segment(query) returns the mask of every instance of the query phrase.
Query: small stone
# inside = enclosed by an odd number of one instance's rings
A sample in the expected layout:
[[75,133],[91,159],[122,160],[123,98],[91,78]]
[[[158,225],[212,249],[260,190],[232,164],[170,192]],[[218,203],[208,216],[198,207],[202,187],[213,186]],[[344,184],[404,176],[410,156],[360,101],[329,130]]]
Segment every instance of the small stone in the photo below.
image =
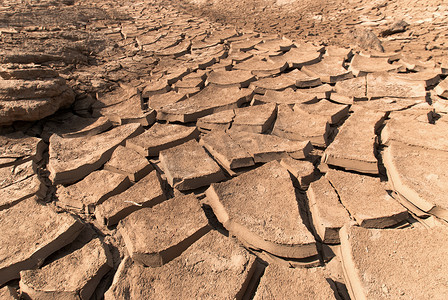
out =
[[392,24],[386,29],[382,31],[381,31],[380,35],[383,37],[389,36],[394,34],[399,33],[406,31],[409,25],[408,23],[403,20],[398,20],[400,21],[395,22]]
[[352,39],[361,47],[359,48],[373,50],[380,52],[384,52],[384,50],[383,46],[381,42],[378,38],[371,30],[367,29],[359,28],[354,28],[356,29],[351,32]]

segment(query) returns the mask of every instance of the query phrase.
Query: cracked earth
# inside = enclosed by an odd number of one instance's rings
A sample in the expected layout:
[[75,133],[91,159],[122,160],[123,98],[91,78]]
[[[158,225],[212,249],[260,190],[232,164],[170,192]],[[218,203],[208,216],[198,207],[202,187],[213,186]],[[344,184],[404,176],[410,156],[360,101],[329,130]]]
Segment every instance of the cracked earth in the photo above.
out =
[[116,1],[8,1],[0,3],[0,254],[0,299],[445,299],[448,292],[448,174],[448,64],[447,5],[442,1],[269,1]]

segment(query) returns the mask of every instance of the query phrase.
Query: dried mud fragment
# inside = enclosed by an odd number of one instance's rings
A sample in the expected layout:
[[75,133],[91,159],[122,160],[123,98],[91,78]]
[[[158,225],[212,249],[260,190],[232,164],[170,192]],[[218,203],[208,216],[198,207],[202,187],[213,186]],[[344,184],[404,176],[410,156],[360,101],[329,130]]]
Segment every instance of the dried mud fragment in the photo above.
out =
[[245,88],[249,86],[250,82],[256,80],[254,75],[250,71],[238,70],[234,70],[232,71],[220,71],[212,72],[208,75],[207,80],[210,84],[214,84],[220,86],[236,86],[241,88]]
[[126,141],[126,146],[137,151],[139,153],[144,156],[158,156],[160,151],[174,147],[186,142],[197,137],[199,133],[195,127],[190,127],[174,124],[161,124],[157,123],[143,133]]
[[340,243],[339,234],[339,229],[351,220],[349,214],[340,201],[338,195],[330,183],[327,178],[323,177],[318,180],[311,183],[307,193],[312,218],[316,232],[319,236],[321,241],[328,244],[336,244]]
[[277,110],[275,104],[266,104],[264,105],[259,105],[251,106],[243,108],[234,109],[235,116],[231,126],[231,130],[241,131],[245,131],[257,133],[263,133],[267,131],[272,125],[275,119]]
[[6,187],[0,189],[0,210],[8,208],[23,200],[35,195],[40,198],[44,198],[46,196],[47,186],[39,179],[38,175],[34,175],[23,180],[10,185]]
[[316,103],[304,104],[297,104],[293,106],[294,111],[302,111],[309,114],[314,115],[319,115],[325,116],[329,119],[327,120],[329,124],[337,124],[348,115],[349,111],[349,105],[342,105],[336,104],[324,99],[323,99]]
[[[293,185],[288,172],[277,162],[270,162],[256,169],[243,174],[226,182],[212,184],[210,188],[206,191],[207,199],[219,221],[234,235],[248,247],[258,250],[262,250],[278,256],[299,259],[304,259],[317,255],[315,240],[304,224],[300,214]],[[270,206],[269,210],[263,209]]]
[[239,131],[232,131],[234,132],[229,132],[230,138],[242,148],[253,156],[255,163],[266,162],[283,158],[290,157],[297,159],[303,159],[308,157],[313,148],[312,144],[307,140],[298,142],[272,135],[261,134]]
[[332,57],[328,56],[323,59],[319,62],[315,64],[309,65],[304,66],[301,71],[311,76],[319,77],[323,83],[328,83],[337,83],[335,82],[352,78],[353,76],[352,72],[347,70],[343,66],[343,60],[338,57]]
[[212,132],[201,137],[200,144],[204,146],[211,155],[228,171],[239,168],[252,166],[255,164],[254,160],[252,156],[247,150],[242,147],[231,138],[228,133],[222,132]]
[[207,154],[203,147],[199,145],[197,141],[192,140],[175,147],[161,151],[160,154],[161,167],[164,171],[168,182],[173,188],[180,190],[189,190],[194,189],[211,184],[213,182],[218,182],[226,178],[223,172],[216,162]]
[[421,299],[425,298],[434,299],[442,299],[448,292],[447,285],[442,283],[448,280],[447,273],[443,271],[448,267],[447,263],[448,251],[445,245],[448,243],[446,229],[442,227],[437,227],[429,229],[390,229],[386,230],[368,229],[352,226],[344,226],[340,232],[343,269],[351,299]]
[[129,253],[133,260],[146,266],[159,267],[169,262],[177,257],[210,230],[208,221],[200,205],[198,200],[193,194],[175,197],[151,208],[143,208],[133,213],[123,220],[120,224],[119,230],[122,235]]
[[305,92],[307,89],[294,91],[293,89],[287,89],[283,91],[268,90],[264,95],[254,95],[254,103],[269,103],[284,104],[291,105],[301,103],[312,103],[317,102],[317,98],[316,94]]
[[400,223],[408,218],[408,211],[387,193],[387,184],[380,182],[380,178],[377,178],[340,171],[331,170],[326,173],[326,177],[331,183],[340,197],[340,201],[360,226],[368,228],[386,228]]
[[354,170],[363,173],[374,174],[378,174],[378,162],[375,155],[376,149],[376,136],[375,131],[383,121],[384,113],[380,112],[375,112],[362,109],[359,109],[345,121],[339,130],[339,132],[334,140],[327,148],[323,157],[324,161],[328,164],[344,168],[348,170]]
[[349,69],[356,76],[365,76],[369,73],[382,72],[396,72],[402,66],[398,65],[393,65],[389,63],[391,61],[387,58],[378,58],[368,57],[357,54],[352,59]]
[[22,293],[28,297],[34,299],[75,299],[89,300],[102,277],[112,268],[112,257],[107,246],[97,239],[94,239],[81,248],[47,265],[40,269],[32,270],[26,270],[20,272],[21,279],[19,285]]
[[232,110],[227,110],[215,113],[198,119],[196,125],[201,132],[206,132],[215,130],[219,130],[223,131],[228,129],[231,127],[233,120],[235,116],[235,110],[231,109]]
[[135,263],[129,258],[124,258],[118,269],[111,287],[105,294],[105,300],[121,299],[125,298],[166,299],[184,298],[195,299],[242,299],[256,269],[255,257],[233,240],[220,234],[216,231],[211,231],[193,244],[178,257],[163,266],[155,268],[147,268]]
[[311,181],[315,179],[314,166],[311,162],[307,161],[298,160],[291,158],[285,158],[280,161],[281,165],[287,169],[297,182],[293,182],[295,186],[303,190],[307,189]]
[[110,160],[104,165],[104,169],[107,170],[125,175],[132,181],[138,181],[149,173],[153,168],[145,157],[138,153],[134,150],[128,147],[118,146],[113,153]]
[[425,100],[426,94],[426,86],[424,82],[411,82],[407,80],[402,79],[401,77],[390,74],[384,73],[375,73],[367,75],[367,97],[370,99],[382,98],[386,97],[403,98],[410,98],[422,100]]
[[315,114],[310,114],[301,110],[293,110],[289,107],[285,105],[278,106],[277,118],[272,133],[274,135],[296,141],[310,141],[315,146],[320,147],[324,147],[327,145],[330,128],[327,117]]
[[131,184],[129,178],[125,175],[105,170],[100,170],[91,173],[82,180],[72,185],[65,187],[61,185],[57,188],[56,195],[58,199],[57,205],[61,207],[79,212],[94,213],[95,207],[105,201],[109,197],[120,193],[126,190]]
[[184,123],[195,122],[198,118],[217,112],[239,107],[244,103],[249,102],[252,96],[252,91],[245,89],[240,89],[236,87],[226,87],[208,86],[202,90],[202,91],[186,100],[175,103],[162,107],[159,112],[158,119],[172,122],[176,121]]
[[429,213],[433,214],[445,220],[448,220],[448,203],[445,196],[447,192],[448,185],[446,184],[448,179],[445,171],[448,164],[448,152],[423,148],[404,144],[399,142],[392,141],[385,151],[383,160],[390,180],[394,189],[408,201],[423,211]]
[[49,160],[48,169],[50,172],[50,180],[55,184],[67,184],[75,182],[89,174],[91,172],[101,167],[104,163],[108,161],[116,147],[121,144],[126,140],[144,131],[140,124],[128,124],[114,128],[109,131],[90,137],[63,138],[57,135],[52,135],[50,139]]
[[[0,138],[0,167],[12,164],[16,165],[27,161],[32,160],[37,163],[42,159],[42,155],[46,147],[46,146],[42,139],[34,137],[27,136],[21,132],[16,132],[11,134],[3,135]],[[10,163],[4,163],[8,160]]]
[[448,132],[448,122],[438,121],[434,124],[426,123],[413,119],[405,117],[403,118],[393,118],[387,122],[381,133],[381,141],[383,144],[388,145],[393,141],[403,143],[408,145],[421,147],[426,149],[430,149],[444,151],[448,151],[448,141],[446,138],[446,132]]
[[0,243],[2,246],[0,249],[0,284],[3,284],[13,279],[19,278],[19,272],[23,270],[35,268],[41,264],[44,259],[54,252],[60,249],[73,241],[83,228],[83,224],[68,214],[58,214],[50,207],[37,203],[35,198],[32,197],[17,204],[6,210],[0,211],[0,229],[2,233],[0,236]]
[[323,268],[313,268],[309,269],[303,268],[289,268],[270,264],[266,269],[261,279],[253,300],[266,299],[337,299],[333,288],[327,279],[329,276]]
[[96,219],[106,226],[113,226],[133,212],[145,207],[152,207],[162,202],[166,199],[162,185],[162,182],[159,176],[155,170],[153,170],[146,176],[122,193],[112,196],[96,207],[95,212]]

